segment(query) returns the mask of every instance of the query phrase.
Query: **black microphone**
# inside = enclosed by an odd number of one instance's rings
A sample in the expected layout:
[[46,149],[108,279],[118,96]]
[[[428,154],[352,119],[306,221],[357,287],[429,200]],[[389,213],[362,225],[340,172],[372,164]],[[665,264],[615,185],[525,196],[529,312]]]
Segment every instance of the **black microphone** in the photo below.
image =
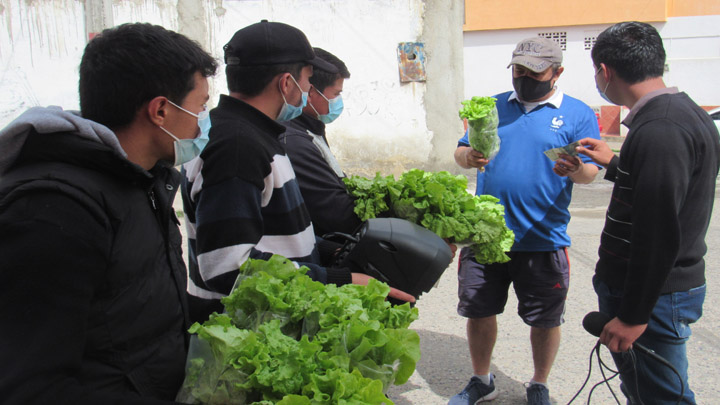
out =
[[[583,320],[583,326],[586,331],[595,336],[599,337],[607,323],[613,319],[610,316],[604,313],[593,311],[586,315]],[[636,342],[633,342],[631,350],[634,349],[642,353],[652,359],[666,366],[673,371],[680,381],[681,391],[677,401],[677,405],[681,402],[685,392],[685,386],[682,378],[676,368],[664,358],[656,353],[655,351],[644,346]]]
[[[612,318],[608,315],[604,313],[595,311],[587,313],[583,320],[583,326],[585,330],[594,336],[599,337],[605,326]],[[660,356],[652,350],[636,342],[634,342],[631,347],[663,364],[667,365],[671,364],[667,360]]]

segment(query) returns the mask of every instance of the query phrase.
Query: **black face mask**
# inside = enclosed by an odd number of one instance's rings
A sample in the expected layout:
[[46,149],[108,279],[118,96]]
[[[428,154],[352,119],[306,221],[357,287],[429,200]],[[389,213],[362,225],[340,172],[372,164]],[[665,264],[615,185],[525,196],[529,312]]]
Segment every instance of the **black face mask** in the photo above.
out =
[[533,101],[541,98],[548,94],[552,89],[552,79],[545,81],[539,81],[527,76],[520,76],[522,77],[513,78],[513,86],[520,99],[524,101]]

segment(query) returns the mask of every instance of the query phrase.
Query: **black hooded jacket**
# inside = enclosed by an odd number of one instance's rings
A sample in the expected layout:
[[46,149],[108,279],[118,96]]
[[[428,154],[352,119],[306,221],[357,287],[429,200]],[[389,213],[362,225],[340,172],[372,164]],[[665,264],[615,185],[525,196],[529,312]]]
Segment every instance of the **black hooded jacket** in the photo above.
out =
[[292,120],[283,123],[288,129],[278,138],[285,148],[290,159],[306,206],[310,214],[316,235],[321,236],[333,232],[339,232],[352,234],[362,223],[354,212],[354,198],[348,192],[342,179],[345,175],[340,176],[330,165],[318,146],[314,144],[314,140],[328,144],[325,135],[325,123],[304,114]]
[[0,361],[5,371],[0,374],[0,397],[3,404],[157,404],[174,399],[183,379],[187,345],[186,274],[181,251],[181,237],[172,205],[180,174],[172,168],[159,165],[148,172],[127,160],[114,135],[106,128],[63,111],[40,109],[26,117],[19,118],[25,125],[12,124],[0,133],[0,145],[7,146],[0,165],[0,346]]

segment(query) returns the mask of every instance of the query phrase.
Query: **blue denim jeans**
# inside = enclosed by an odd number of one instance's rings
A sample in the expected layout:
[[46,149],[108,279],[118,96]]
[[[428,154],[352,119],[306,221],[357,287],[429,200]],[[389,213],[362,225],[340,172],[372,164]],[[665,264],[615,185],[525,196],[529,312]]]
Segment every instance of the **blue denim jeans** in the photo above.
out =
[[[706,289],[705,285],[686,291],[661,295],[654,308],[646,330],[636,342],[654,351],[674,366],[681,376],[684,389],[682,404],[696,404],[694,394],[688,385],[686,343],[691,334],[690,324],[696,322],[701,316]],[[628,399],[628,404],[676,404],[682,391],[679,378],[671,369],[644,355],[640,351],[635,351],[636,365],[632,367],[631,356],[627,353],[611,353],[620,373],[622,390]],[[598,298],[600,311],[615,318],[622,298],[622,291],[611,288],[594,276],[593,282]]]

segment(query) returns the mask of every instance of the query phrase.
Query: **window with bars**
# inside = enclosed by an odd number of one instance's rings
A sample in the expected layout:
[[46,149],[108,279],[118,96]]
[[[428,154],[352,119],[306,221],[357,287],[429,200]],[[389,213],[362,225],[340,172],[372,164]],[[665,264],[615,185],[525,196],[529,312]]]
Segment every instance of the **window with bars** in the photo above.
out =
[[591,50],[595,44],[597,37],[595,36],[585,36],[584,41],[584,49],[587,50]]
[[538,36],[550,39],[556,42],[560,45],[561,50],[565,51],[567,43],[567,32],[546,32],[542,33],[538,33]]

